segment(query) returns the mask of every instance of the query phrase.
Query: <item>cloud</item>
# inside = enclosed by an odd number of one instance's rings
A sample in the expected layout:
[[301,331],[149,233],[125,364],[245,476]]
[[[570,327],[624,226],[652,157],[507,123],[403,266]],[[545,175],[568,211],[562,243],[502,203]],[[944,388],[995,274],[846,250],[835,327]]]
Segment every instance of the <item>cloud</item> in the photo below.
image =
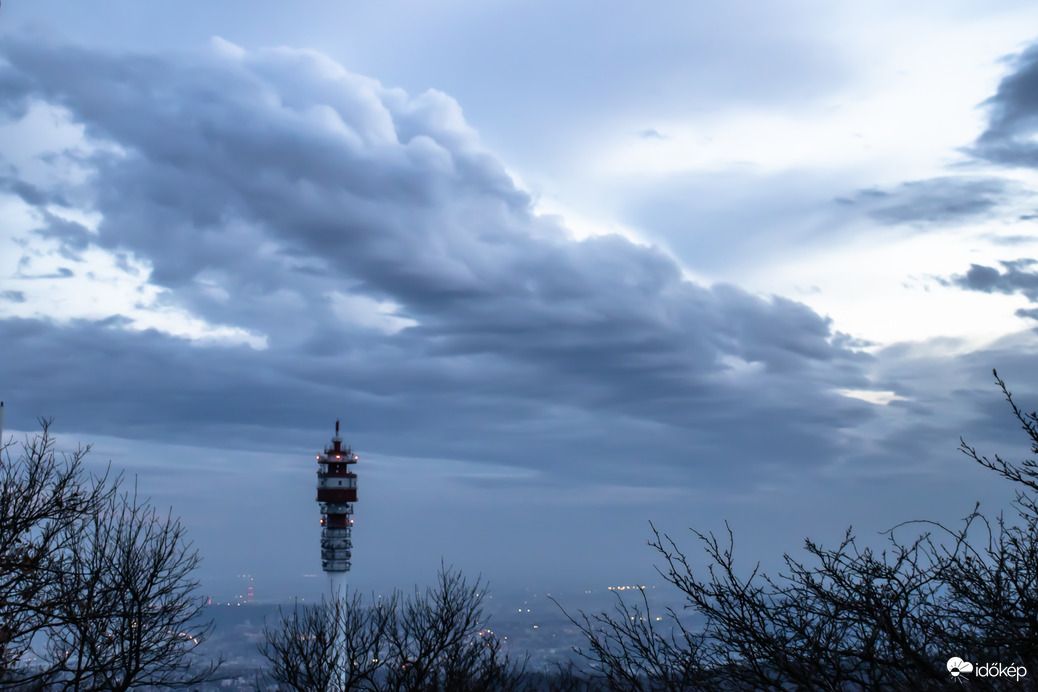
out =
[[[414,544],[414,516],[435,514],[442,530],[420,547],[438,555],[464,544],[484,562],[486,525],[511,538],[494,549],[527,563],[533,550],[560,554],[594,534],[611,566],[616,547],[644,540],[644,517],[664,513],[673,526],[731,515],[766,532],[799,511],[813,536],[825,515],[842,527],[854,502],[881,517],[949,501],[936,491],[966,420],[998,402],[943,390],[977,380],[1012,357],[1017,373],[1029,372],[1019,349],[992,349],[964,360],[861,353],[866,343],[839,333],[830,318],[790,298],[689,281],[667,250],[608,235],[577,241],[560,222],[539,215],[466,120],[459,104],[441,91],[412,95],[347,71],[318,53],[288,49],[252,50],[217,42],[210,53],[141,55],[8,39],[0,49],[0,105],[15,119],[44,103],[81,140],[64,145],[50,160],[82,168],[76,179],[29,175],[8,165],[4,202],[31,210],[32,230],[17,234],[42,274],[62,265],[87,292],[98,254],[154,292],[155,302],[126,291],[155,315],[150,323],[114,304],[89,319],[53,320],[38,290],[17,290],[22,317],[0,317],[0,384],[8,401],[8,425],[30,430],[35,415],[55,415],[60,432],[128,438],[126,458],[181,489],[177,509],[210,525],[200,534],[229,573],[252,544],[218,545],[230,529],[276,536],[305,561],[314,552],[296,539],[313,525],[311,448],[323,441],[337,415],[367,461],[364,512],[399,514],[392,527],[372,520],[372,548]],[[806,216],[844,190],[865,185],[793,173],[742,186],[710,173],[714,186],[679,196],[745,212],[735,223],[722,224],[663,207],[669,223],[715,247],[737,227],[753,239],[729,240],[725,255],[767,254],[795,228],[782,205],[802,204]],[[852,205],[885,223],[987,218],[1015,191],[979,177],[949,177],[856,193]],[[267,349],[179,337],[161,320],[163,307],[265,338]],[[170,442],[196,446],[154,455],[138,453],[140,439],[167,450]],[[774,208],[730,196],[751,189],[767,191]],[[474,497],[489,509],[486,520],[460,514]],[[938,469],[933,486],[899,480]],[[301,523],[277,527],[281,513],[298,510]],[[856,481],[829,495],[825,478]],[[995,274],[1028,273],[1029,266],[1003,265]],[[297,483],[301,500],[284,501]]]
[[26,299],[24,291],[6,290],[1,292],[0,293],[0,297],[1,299],[15,303],[24,303]]
[[74,261],[81,261],[83,252],[91,245],[91,234],[82,224],[62,218],[44,209],[39,209],[44,222],[36,231],[40,237],[59,240],[60,244],[60,254],[63,258]]
[[1038,320],[1038,308],[1024,309],[1026,308],[1019,308],[1014,314],[1020,317]]
[[[1032,235],[1013,235],[1003,236],[992,234],[985,234],[984,239],[996,245],[1010,246],[1025,245],[1036,243],[1036,237]],[[1019,220],[1024,221],[1038,219],[1038,216],[1030,215],[1025,216],[1021,216]]]
[[68,201],[59,194],[55,194],[51,191],[45,190],[34,184],[18,178],[14,175],[0,176],[0,188],[16,195],[30,205],[37,207],[41,207],[47,204],[53,204],[68,205]]
[[[1031,303],[1038,303],[1038,272],[1027,271],[1026,268],[1038,264],[1038,260],[1026,258],[1001,262],[1003,271],[991,266],[971,264],[970,269],[963,275],[956,275],[946,279],[937,279],[942,285],[959,287],[967,290],[985,293],[998,293],[1007,295],[1020,294],[1026,297]],[[1015,313],[1018,317],[1038,319],[1038,308],[1032,309],[1020,308]]]
[[27,274],[20,272],[15,276],[20,279],[27,280],[44,279],[59,279],[72,278],[75,274],[69,267],[59,267],[57,270],[51,273],[43,274]]
[[1038,260],[1027,258],[1000,262],[1004,271],[989,266],[973,264],[965,275],[955,275],[949,280],[941,281],[946,285],[953,285],[969,290],[990,293],[1014,294],[1019,292],[1033,302],[1038,302],[1038,274],[1024,269],[1036,264]]
[[[576,241],[556,220],[533,213],[531,196],[516,186],[449,96],[432,90],[415,97],[350,72],[313,51],[227,49],[188,55],[136,55],[12,40],[1,49],[0,96],[9,104],[46,101],[82,130],[89,143],[75,154],[88,172],[79,182],[50,181],[33,194],[16,194],[37,213],[36,243],[57,242],[59,255],[75,259],[106,251],[124,267],[145,267],[163,306],[265,339],[266,350],[192,342],[157,328],[142,330],[125,315],[55,324],[43,319],[1,320],[0,340],[17,346],[4,361],[22,364],[5,375],[27,409],[56,414],[102,433],[132,437],[175,436],[219,444],[250,445],[260,435],[284,441],[298,430],[320,427],[330,410],[350,412],[349,426],[386,454],[450,457],[529,469],[572,482],[582,474],[622,471],[636,458],[644,483],[662,485],[703,472],[720,478],[755,464],[815,464],[845,453],[843,433],[874,418],[873,406],[835,391],[894,387],[868,381],[869,358],[816,311],[785,297],[753,295],[733,285],[704,286],[688,281],[666,251],[607,234]],[[48,213],[48,200],[77,199],[80,217],[97,218],[96,228]]]
[[929,226],[946,226],[950,223],[960,223],[993,216],[999,211],[999,207],[1016,195],[1022,194],[1019,187],[1010,181],[998,178],[958,177],[947,176],[923,180],[906,182],[887,190],[872,188],[857,191],[853,196],[836,199],[840,204],[861,209],[872,218],[884,224],[923,224]]
[[670,138],[663,134],[654,128],[648,128],[640,131],[639,136],[644,139],[651,139],[666,140]]
[[[1038,45],[1034,45],[1006,60],[1012,69],[1000,82],[995,94],[984,102],[988,110],[988,125],[974,144],[964,151],[980,159],[1003,165],[1033,167],[1038,165],[1038,144],[1034,143],[1038,130]],[[937,279],[941,284],[983,293],[1020,294],[1033,303],[1038,303],[1038,273],[1027,270],[1037,262],[1029,257],[1000,261],[1001,268],[973,263],[965,274]],[[959,198],[965,216],[987,214],[1014,189],[990,179],[977,179],[968,183]],[[1004,246],[1021,246],[1034,242],[1034,236],[1015,234],[986,234],[985,238],[991,243]],[[1018,317],[1038,319],[1038,309],[1020,308],[1015,313]],[[1030,221],[1037,217],[1033,214],[1017,214],[1017,221]]]
[[[451,458],[537,471],[532,481],[570,484],[590,475],[616,474],[635,463],[642,483],[651,487],[697,476],[712,483],[766,463],[786,463],[804,469],[841,454],[831,432],[871,419],[870,405],[812,389],[810,373],[805,386],[797,388],[798,377],[780,383],[706,381],[691,385],[676,383],[666,390],[643,373],[620,374],[619,382],[588,381],[580,375],[518,364],[499,357],[417,357],[403,345],[363,349],[354,357],[195,344],[152,330],[126,332],[117,316],[94,322],[78,321],[62,326],[34,320],[0,319],[0,337],[6,345],[4,381],[6,393],[24,417],[53,414],[64,427],[129,438],[229,447],[308,448],[330,417],[344,411],[347,428],[370,451],[413,458]],[[755,435],[737,435],[753,419]],[[605,374],[600,365],[587,368]],[[59,382],[62,396],[52,393]]]
[[1013,71],[1002,79],[995,95],[985,101],[984,105],[989,108],[989,119],[987,127],[969,151],[975,155],[993,162],[1007,165],[1033,167],[1038,165],[1038,143],[1033,139],[1038,130],[1038,46],[1036,44],[1009,59]]

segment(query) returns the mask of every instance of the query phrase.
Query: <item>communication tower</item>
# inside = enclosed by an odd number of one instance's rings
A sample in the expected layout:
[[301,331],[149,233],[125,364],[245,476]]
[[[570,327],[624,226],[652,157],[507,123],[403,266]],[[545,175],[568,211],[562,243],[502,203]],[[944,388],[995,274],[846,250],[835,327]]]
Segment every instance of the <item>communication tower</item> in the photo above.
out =
[[357,503],[357,474],[350,470],[350,466],[357,463],[358,457],[349,446],[343,447],[337,419],[332,445],[317,456],[318,465],[317,478],[317,499],[322,517],[321,549],[322,569],[329,573],[350,572],[352,549],[353,503]]

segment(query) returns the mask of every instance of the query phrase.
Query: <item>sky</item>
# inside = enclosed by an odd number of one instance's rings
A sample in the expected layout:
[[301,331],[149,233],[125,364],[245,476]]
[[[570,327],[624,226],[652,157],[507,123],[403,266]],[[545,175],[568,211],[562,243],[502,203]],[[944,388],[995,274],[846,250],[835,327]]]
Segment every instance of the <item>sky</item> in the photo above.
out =
[[321,588],[315,458],[339,420],[360,461],[351,583],[367,591],[428,582],[443,561],[500,588],[577,589],[657,582],[650,521],[696,554],[689,529],[733,532],[740,561],[772,567],[809,537],[831,544],[852,524],[866,543],[901,521],[930,518],[953,524],[978,502],[993,514],[1008,505],[1013,489],[957,451],[960,435],[984,453],[1023,459],[1030,450],[991,376],[996,367],[1026,411],[1038,407],[1038,136],[1038,6],[1021,1],[629,3],[605,2],[199,2],[12,0],[0,9],[0,394],[6,404],[4,439],[21,439],[49,416],[63,448],[91,443],[90,464],[123,469],[154,502],[181,515],[203,557],[202,587],[222,596],[247,572],[260,599],[315,593]]

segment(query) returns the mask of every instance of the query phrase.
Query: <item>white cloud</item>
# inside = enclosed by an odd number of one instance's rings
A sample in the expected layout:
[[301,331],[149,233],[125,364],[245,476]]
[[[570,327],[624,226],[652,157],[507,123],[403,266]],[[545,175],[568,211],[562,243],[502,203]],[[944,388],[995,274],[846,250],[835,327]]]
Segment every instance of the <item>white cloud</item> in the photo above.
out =
[[397,314],[401,306],[391,301],[379,301],[360,294],[347,294],[337,291],[332,291],[326,294],[335,316],[347,324],[375,330],[387,334],[394,334],[405,328],[417,325],[417,321]]
[[[1025,297],[976,293],[940,285],[936,279],[962,273],[971,263],[996,264],[1006,250],[983,239],[988,227],[979,225],[933,234],[908,233],[901,229],[877,229],[853,237],[852,241],[807,251],[799,256],[790,256],[748,272],[743,283],[752,290],[792,294],[818,312],[833,318],[835,329],[875,342],[878,347],[898,342],[921,341],[942,337],[955,341],[961,353],[987,346],[999,337],[1027,328],[1027,323],[1013,313],[1029,304]],[[818,286],[820,291],[798,292],[797,286]]]
[[892,391],[863,390],[837,389],[836,392],[842,396],[858,399],[877,405],[886,405],[896,400],[908,401],[908,398],[898,395]]
[[[151,266],[127,253],[112,252],[93,246],[82,251],[78,261],[70,261],[61,255],[58,241],[33,238],[28,242],[37,221],[36,214],[17,198],[0,195],[0,212],[7,218],[6,233],[0,234],[0,269],[7,277],[4,281],[5,290],[21,291],[27,299],[23,302],[0,301],[0,317],[43,318],[63,324],[76,319],[99,320],[116,315],[126,318],[125,327],[138,330],[152,329],[199,342],[242,343],[258,349],[266,348],[267,337],[236,327],[210,323],[168,303],[169,291],[148,282]],[[89,229],[95,228],[101,217],[92,211],[50,206],[47,210],[64,219],[81,223]],[[61,276],[62,269],[72,272],[70,276]]]

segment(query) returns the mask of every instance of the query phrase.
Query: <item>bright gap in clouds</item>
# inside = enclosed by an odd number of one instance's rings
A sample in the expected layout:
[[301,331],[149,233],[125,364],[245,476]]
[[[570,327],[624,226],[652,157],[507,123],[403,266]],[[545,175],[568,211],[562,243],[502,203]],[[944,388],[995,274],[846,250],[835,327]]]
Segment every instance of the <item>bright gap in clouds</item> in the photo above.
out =
[[[1029,190],[1038,190],[1038,179],[1030,172],[1009,173],[980,166],[962,152],[985,129],[988,113],[982,105],[1008,70],[1002,58],[1033,38],[1035,10],[1026,8],[958,25],[948,19],[905,16],[903,24],[877,31],[870,15],[845,26],[843,38],[857,56],[862,79],[818,102],[791,102],[772,108],[701,110],[680,118],[655,118],[648,112],[642,122],[629,122],[581,153],[586,157],[586,184],[576,197],[594,200],[586,186],[619,192],[632,187],[650,189],[691,174],[743,176],[748,187],[768,185],[768,177],[802,173],[845,180],[850,194],[866,179],[868,187],[894,186],[915,180],[970,175],[1016,180]],[[963,228],[937,223],[924,232],[908,223],[893,228],[874,219],[840,219],[828,213],[820,201],[815,219],[792,219],[774,232],[788,235],[789,243],[768,239],[769,250],[741,257],[700,282],[729,281],[762,295],[787,295],[834,319],[834,329],[883,345],[948,337],[941,349],[964,353],[1034,325],[1013,313],[1030,304],[1021,296],[981,294],[941,285],[937,279],[965,273],[973,262],[995,266],[1009,255],[999,236],[1033,237],[1033,224],[1015,220],[1028,210],[1007,210],[997,223],[986,222]],[[624,232],[627,236],[667,245],[666,238],[649,226]],[[1037,243],[1015,245],[1013,252],[1038,252]],[[599,194],[605,207],[616,204],[615,196]],[[558,193],[557,208],[565,208],[566,193]]]
[[[29,207],[16,197],[4,196],[0,201],[0,211],[7,221],[9,233],[0,240],[0,271],[10,277],[4,284],[4,289],[25,298],[18,301],[0,301],[0,318],[43,318],[60,322],[77,319],[96,320],[119,317],[116,327],[140,330],[154,329],[171,335],[196,341],[247,345],[255,349],[267,348],[267,338],[237,327],[209,323],[167,302],[168,291],[148,282],[151,266],[126,253],[113,253],[94,246],[79,251],[74,259],[64,256],[58,240],[28,239],[38,223]],[[90,227],[98,222],[94,215],[77,209],[51,207],[48,211],[58,217]]]
[[857,235],[854,242],[785,259],[781,263],[762,267],[743,282],[748,289],[759,291],[773,290],[796,298],[821,314],[832,317],[836,329],[876,343],[873,349],[899,342],[924,341],[942,336],[954,340],[941,342],[941,354],[964,353],[984,347],[1001,336],[1026,329],[1032,325],[1014,314],[1016,310],[1030,305],[1024,296],[980,293],[941,284],[938,279],[966,273],[972,263],[994,265],[1005,258],[1005,248],[989,243],[990,228],[984,224],[932,234],[913,232],[900,228],[883,228]]
[[[77,319],[96,320],[120,317],[113,326],[138,330],[154,329],[170,335],[206,343],[243,344],[255,349],[266,349],[268,337],[237,327],[209,323],[170,303],[168,291],[149,282],[150,265],[128,253],[111,252],[93,245],[81,249],[64,247],[57,239],[41,238],[34,232],[43,225],[42,215],[15,195],[0,195],[0,210],[6,223],[6,233],[0,236],[0,271],[7,277],[3,289],[22,300],[0,300],[0,318],[44,318],[60,322]],[[42,189],[59,182],[72,192],[64,205],[51,204],[44,207],[46,213],[64,222],[80,226],[88,236],[95,234],[102,219],[100,213],[74,206],[77,187],[88,183],[92,173],[76,159],[104,150],[120,156],[120,147],[88,138],[82,125],[73,122],[62,108],[32,100],[24,115],[0,126],[0,145],[12,173],[22,182]]]
[[556,195],[545,192],[541,186],[530,186],[516,170],[510,168],[507,173],[518,189],[528,192],[533,200],[532,210],[536,215],[557,220],[560,231],[563,238],[579,241],[598,236],[617,235],[637,245],[660,247],[678,264],[685,280],[704,285],[710,285],[709,279],[683,265],[680,258],[662,243],[659,238],[652,238],[637,229],[613,219],[607,219],[602,212],[595,213],[586,208],[568,204]]
[[335,290],[326,294],[333,312],[337,318],[345,323],[373,329],[386,334],[394,334],[407,327],[416,326],[418,321],[397,314],[402,307],[391,301],[379,301],[360,294],[346,294]]
[[61,323],[76,319],[102,320],[116,316],[122,318],[112,326],[137,330],[153,329],[170,335],[203,343],[243,344],[255,349],[266,349],[268,338],[237,327],[211,324],[175,307],[162,304],[167,292],[147,282],[148,267],[131,259],[117,258],[104,250],[90,249],[82,252],[82,261],[71,265],[77,273],[67,276],[48,271],[47,267],[56,264],[46,257],[31,266],[43,272],[41,276],[30,278],[12,278],[4,284],[25,296],[25,302],[0,302],[0,317],[43,318]]
[[837,389],[836,392],[842,396],[858,399],[877,405],[886,405],[896,400],[907,401],[906,397],[899,396],[895,392],[891,391],[858,390],[842,389]]
[[[937,64],[927,52],[917,57],[919,62],[891,72],[889,80],[836,94],[822,103],[786,104],[780,109],[724,110],[701,113],[688,118],[655,120],[651,123],[660,136],[636,136],[636,129],[616,134],[613,142],[591,153],[593,177],[605,180],[629,180],[671,176],[680,173],[744,168],[762,176],[788,170],[817,169],[828,170],[862,168],[881,176],[876,183],[894,182],[934,174],[954,157],[957,149],[975,138],[984,126],[984,114],[975,106],[992,93],[999,75],[994,58],[981,68],[977,54],[963,51],[953,65]],[[942,47],[941,55],[952,52]]]
[[827,170],[863,168],[881,176],[872,182],[882,185],[937,174],[943,165],[958,161],[957,149],[970,143],[983,130],[986,114],[979,104],[992,95],[1006,68],[1001,58],[1033,41],[1033,30],[1038,14],[1033,7],[971,19],[964,24],[955,17],[898,6],[895,21],[877,22],[878,12],[847,6],[838,27],[829,28],[837,55],[847,55],[856,67],[855,79],[840,90],[814,100],[788,100],[771,106],[690,108],[678,115],[654,112],[648,107],[629,122],[607,122],[608,130],[599,129],[574,160],[586,179],[606,182],[671,176],[678,173],[748,167],[760,174],[808,168]]

